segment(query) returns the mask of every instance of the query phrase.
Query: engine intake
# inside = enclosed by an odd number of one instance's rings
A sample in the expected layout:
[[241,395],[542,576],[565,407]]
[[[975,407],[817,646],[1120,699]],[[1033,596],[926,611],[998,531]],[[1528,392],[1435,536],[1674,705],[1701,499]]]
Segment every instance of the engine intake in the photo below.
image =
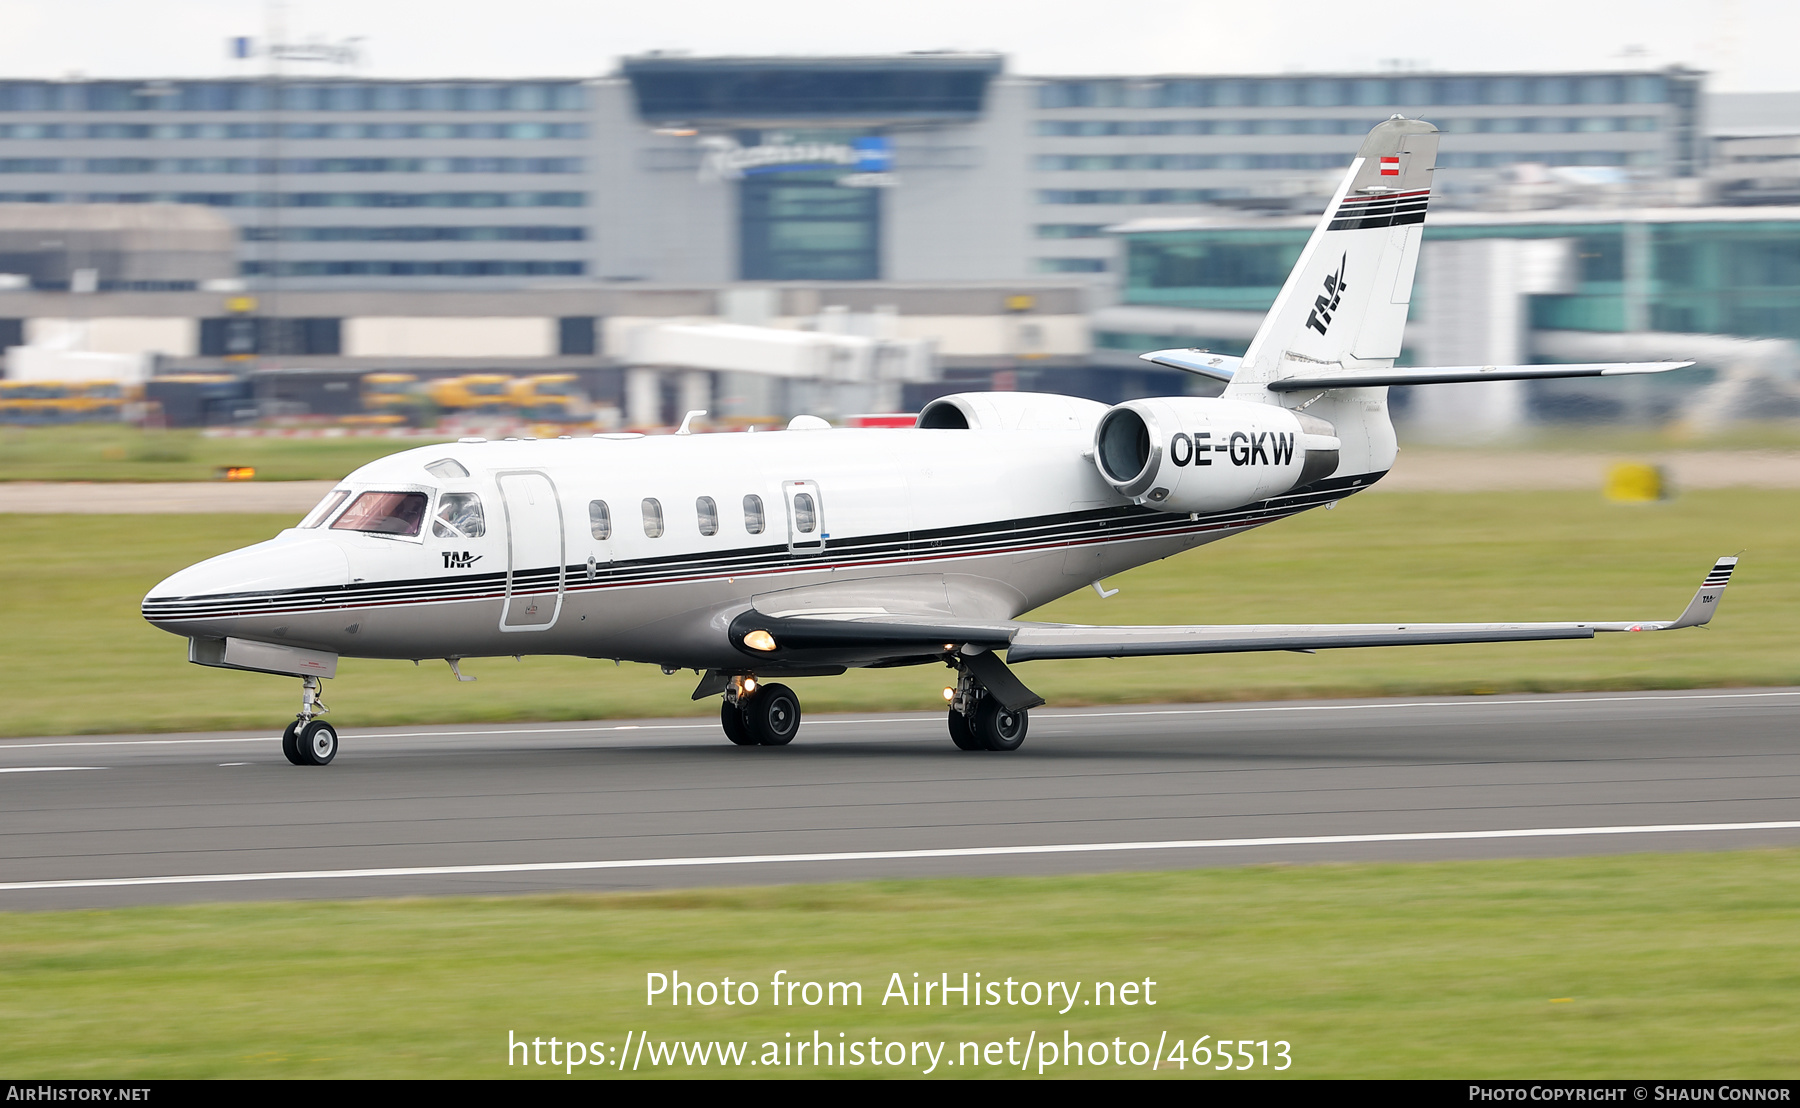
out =
[[1133,400],[1110,409],[1097,425],[1093,456],[1102,475],[1116,490],[1140,503],[1171,512],[1218,511],[1240,506],[1305,487],[1332,474],[1338,468],[1340,443],[1331,425],[1322,419],[1272,405],[1196,397]]

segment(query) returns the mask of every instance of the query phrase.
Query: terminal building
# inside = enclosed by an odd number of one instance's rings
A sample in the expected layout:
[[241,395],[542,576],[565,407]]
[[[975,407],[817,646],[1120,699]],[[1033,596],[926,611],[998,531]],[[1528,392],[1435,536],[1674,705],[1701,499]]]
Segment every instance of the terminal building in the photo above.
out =
[[1107,273],[1111,254],[1103,228],[1132,218],[1195,214],[1208,205],[1279,207],[1320,201],[1368,128],[1394,113],[1429,117],[1445,131],[1440,190],[1454,196],[1516,163],[1612,169],[1638,177],[1690,179],[1703,169],[1702,74],[1686,70],[1545,73],[1037,78],[1006,73],[1001,55],[925,53],[846,58],[631,56],[606,78],[521,81],[386,81],[366,79],[0,81],[0,202],[177,203],[214,207],[239,229],[239,273],[251,288],[497,288],[632,281],[680,284],[775,280],[958,281]]
[[[598,79],[388,81],[358,78],[0,81],[0,344],[146,357],[160,372],[361,373],[572,373],[631,424],[675,421],[689,407],[765,415],[800,404],[910,406],[955,388],[1041,388],[1110,400],[1195,387],[1134,358],[1158,346],[1242,347],[1269,304],[1330,190],[1369,127],[1395,114],[1430,118],[1444,133],[1407,357],[1445,365],[1582,356],[1651,335],[1633,357],[1706,357],[1711,373],[1748,355],[1732,342],[1800,339],[1800,210],[1767,204],[1791,193],[1800,98],[1710,96],[1694,70],[1041,78],[1008,73],[999,54],[920,53],[842,58],[634,56]],[[1578,385],[1544,385],[1449,404],[1437,422],[1462,427],[1584,410]],[[91,246],[61,259],[27,248],[49,225],[102,228],[121,244],[155,224],[188,237],[154,262]],[[1708,167],[1714,136],[1732,139],[1729,174]],[[1640,389],[1626,414],[1658,414],[1667,404]],[[803,382],[771,390],[755,376]]]

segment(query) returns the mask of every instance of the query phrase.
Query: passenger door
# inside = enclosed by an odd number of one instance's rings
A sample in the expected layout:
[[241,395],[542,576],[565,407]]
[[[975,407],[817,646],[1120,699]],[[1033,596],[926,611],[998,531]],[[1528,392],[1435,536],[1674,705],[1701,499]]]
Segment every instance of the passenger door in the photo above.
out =
[[499,627],[502,631],[543,631],[553,626],[560,612],[565,586],[564,539],[562,514],[553,482],[544,474],[537,472],[517,472],[498,475],[506,519],[508,560],[507,590]]

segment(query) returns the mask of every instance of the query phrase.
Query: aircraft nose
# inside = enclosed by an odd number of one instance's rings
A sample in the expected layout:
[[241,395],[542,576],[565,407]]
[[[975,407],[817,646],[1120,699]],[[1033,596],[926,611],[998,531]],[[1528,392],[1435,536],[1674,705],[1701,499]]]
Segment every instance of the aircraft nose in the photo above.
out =
[[[351,581],[347,557],[335,543],[321,539],[292,541],[271,540],[212,558],[175,573],[154,587],[143,600],[143,616],[159,626],[266,612],[281,604],[284,595],[344,585]],[[192,633],[192,628],[184,627],[180,633]]]

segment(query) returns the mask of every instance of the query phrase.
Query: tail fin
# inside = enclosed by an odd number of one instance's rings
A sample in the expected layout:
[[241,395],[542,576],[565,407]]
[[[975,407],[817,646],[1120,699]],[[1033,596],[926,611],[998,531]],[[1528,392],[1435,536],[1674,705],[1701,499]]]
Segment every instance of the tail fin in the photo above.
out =
[[1397,118],[1380,123],[1369,133],[1253,341],[1227,394],[1260,391],[1269,382],[1304,369],[1315,373],[1319,365],[1368,368],[1389,366],[1400,352],[1439,137],[1437,129],[1425,121]]

